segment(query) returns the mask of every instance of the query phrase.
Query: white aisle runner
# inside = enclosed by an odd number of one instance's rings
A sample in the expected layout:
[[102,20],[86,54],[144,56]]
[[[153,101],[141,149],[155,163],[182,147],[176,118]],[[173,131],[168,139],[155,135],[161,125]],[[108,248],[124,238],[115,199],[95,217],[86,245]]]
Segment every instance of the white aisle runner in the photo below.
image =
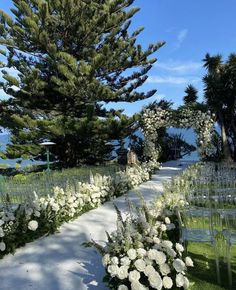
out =
[[[94,248],[85,248],[82,243],[88,241],[92,238],[97,241],[106,241],[105,231],[112,232],[116,226],[116,214],[113,206],[113,202],[124,212],[126,208],[125,195],[111,202],[108,202],[96,209],[84,214],[77,219],[62,226],[59,233],[43,238],[28,244],[24,247],[17,250],[14,256],[12,255],[5,256],[0,262],[0,290],[83,290],[87,289],[92,290],[107,290],[102,281],[104,274],[100,256]],[[134,202],[138,202],[137,192],[141,192],[147,202],[151,200],[163,191],[162,183],[169,180],[187,166],[191,162],[187,162],[181,166],[179,161],[165,163],[161,169],[154,174],[151,180],[141,185],[127,194],[130,200]]]

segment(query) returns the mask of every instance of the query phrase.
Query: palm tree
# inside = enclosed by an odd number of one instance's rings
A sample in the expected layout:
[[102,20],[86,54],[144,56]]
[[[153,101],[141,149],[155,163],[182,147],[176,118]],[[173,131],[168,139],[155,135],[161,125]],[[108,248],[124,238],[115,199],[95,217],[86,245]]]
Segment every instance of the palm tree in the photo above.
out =
[[227,161],[232,161],[231,152],[229,143],[228,132],[228,123],[227,119],[228,117],[229,103],[227,97],[231,89],[229,85],[227,78],[228,63],[223,63],[221,55],[210,56],[210,54],[206,54],[205,58],[203,60],[204,66],[207,70],[207,74],[203,79],[205,86],[204,90],[205,92],[205,97],[207,105],[210,110],[215,113],[217,121],[221,129],[221,133],[223,153],[223,159]]
[[192,85],[190,84],[186,87],[185,91],[186,95],[183,97],[184,103],[185,105],[192,104],[196,103],[198,96],[197,97],[198,92],[196,88]]

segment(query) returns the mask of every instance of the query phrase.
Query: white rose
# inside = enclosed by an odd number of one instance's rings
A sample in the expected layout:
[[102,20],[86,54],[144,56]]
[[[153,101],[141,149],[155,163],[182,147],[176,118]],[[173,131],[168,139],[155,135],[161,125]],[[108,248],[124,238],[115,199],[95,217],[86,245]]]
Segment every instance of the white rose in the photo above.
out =
[[184,276],[184,286],[183,284],[184,289],[188,289],[190,284],[188,278]]
[[186,257],[185,259],[185,263],[187,267],[193,267],[194,265],[192,259],[190,257]]
[[175,259],[173,263],[173,266],[177,273],[178,272],[182,272],[187,269],[186,268],[186,267],[184,262],[180,259]]
[[109,265],[107,269],[108,273],[110,273],[111,277],[114,277],[118,274],[119,268],[117,265]]
[[111,264],[113,264],[118,265],[119,263],[119,259],[116,257],[112,257],[111,260]]
[[120,259],[121,265],[125,266],[129,266],[131,262],[129,258],[126,256]]
[[4,242],[0,242],[0,251],[3,251],[1,252],[5,251],[6,247],[5,243]]
[[183,252],[184,250],[184,248],[181,244],[177,243],[176,242],[176,246],[175,246],[177,251],[179,252]]
[[36,231],[36,230],[38,227],[38,222],[34,220],[31,220],[28,224],[28,229],[32,231]]
[[155,271],[153,274],[148,277],[148,281],[149,281],[151,287],[155,289],[160,290],[162,289],[162,281],[161,277],[158,272]]
[[165,264],[160,265],[160,271],[163,276],[168,275],[171,271],[169,265],[165,263]]
[[132,270],[134,271],[130,271],[129,274],[129,280],[131,283],[135,281],[138,281],[140,278],[140,273],[136,270]]
[[0,226],[0,238],[4,237],[5,235],[5,234],[2,228]]
[[119,286],[118,289],[119,290],[129,290],[127,286],[123,284]]
[[25,208],[25,212],[27,216],[31,216],[33,212],[33,209],[31,208],[27,208],[26,210]]
[[170,277],[166,276],[163,278],[163,287],[167,289],[171,289],[173,285],[172,279]]
[[148,288],[147,288],[138,281],[133,281],[131,284],[131,290],[148,290]]
[[154,243],[159,244],[160,244],[160,239],[158,237],[154,237],[153,240]]
[[137,260],[136,260],[134,264],[136,268],[139,272],[144,272],[145,268],[146,268],[146,264],[144,260],[140,259],[139,259]]
[[138,248],[137,251],[138,256],[142,258],[146,255],[146,250],[142,248]]
[[165,263],[166,261],[166,256],[163,252],[159,251],[157,251],[156,255],[155,260],[158,265],[161,265]]
[[117,275],[120,280],[126,279],[128,276],[128,267],[126,266],[121,266],[118,271]]
[[127,252],[127,254],[130,259],[131,260],[137,259],[135,258],[137,257],[136,250],[134,249],[129,249]]
[[153,274],[154,272],[155,274],[155,268],[151,265],[147,265],[144,271],[144,274],[147,276],[149,276]]
[[34,213],[35,218],[36,217],[40,217],[40,211],[35,210]]
[[155,260],[156,259],[156,255],[158,251],[154,249],[150,249],[148,252],[148,258],[151,260]]
[[105,268],[110,262],[110,255],[109,254],[105,254],[102,259],[102,263]]
[[163,240],[165,241],[162,241],[161,245],[166,248],[172,248],[173,244],[172,242],[168,240]]
[[176,253],[172,248],[166,248],[166,251],[169,256],[173,258],[176,257],[177,254]]
[[170,217],[165,217],[165,222],[166,224],[170,224],[171,222],[169,218]]
[[176,286],[179,287],[183,287],[185,283],[185,278],[184,280],[185,277],[180,273],[176,275]]
[[163,232],[167,230],[167,228],[165,224],[161,224],[161,228],[160,226],[161,230],[162,232],[163,230]]

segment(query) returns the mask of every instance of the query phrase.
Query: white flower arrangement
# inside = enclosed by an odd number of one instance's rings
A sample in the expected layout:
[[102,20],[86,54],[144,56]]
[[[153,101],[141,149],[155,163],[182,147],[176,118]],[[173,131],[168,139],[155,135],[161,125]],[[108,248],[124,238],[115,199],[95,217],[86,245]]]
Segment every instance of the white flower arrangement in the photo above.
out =
[[[120,171],[110,176],[103,176],[98,174],[90,176],[90,182],[78,182],[76,187],[78,191],[68,186],[64,189],[57,186],[54,189],[54,195],[39,197],[34,191],[32,199],[15,207],[8,205],[0,208],[0,257],[7,253],[15,250],[22,242],[19,236],[19,228],[21,229],[24,242],[30,241],[38,237],[43,234],[55,232],[62,223],[70,220],[78,216],[84,212],[97,207],[106,201],[124,193],[128,190],[149,179],[153,170],[159,166],[159,163],[150,162],[132,167],[127,167],[125,171]],[[125,268],[122,268],[121,276],[125,274]],[[40,226],[40,233],[37,231]],[[25,223],[22,225],[22,220]],[[15,239],[12,238],[15,234]]]
[[[161,209],[156,209],[155,204],[148,206],[143,202],[140,208],[133,212],[124,220],[116,207],[118,217],[117,230],[109,235],[107,244],[103,248],[94,241],[92,243],[103,255],[103,263],[107,274],[104,280],[111,289],[155,289],[159,290],[163,289],[182,288],[187,289],[189,285],[189,281],[185,275],[188,267],[193,267],[193,262],[190,257],[183,258],[183,253],[184,249],[181,244],[173,240],[169,240],[169,236],[173,236],[172,229],[168,229],[168,225],[173,224],[172,220],[173,216],[166,216],[165,206]],[[153,216],[154,210],[158,211]],[[162,230],[165,225],[165,231]]]
[[152,160],[158,160],[159,154],[159,149],[156,145],[156,141],[158,140],[158,135],[157,130],[163,127],[169,127],[188,128],[193,127],[197,135],[197,142],[199,154],[204,158],[212,149],[211,138],[215,122],[214,118],[215,116],[209,112],[203,112],[199,110],[195,110],[193,111],[189,108],[182,108],[176,111],[168,109],[166,110],[157,107],[152,110],[148,109],[150,108],[145,109],[142,115],[142,130],[145,138],[144,143],[144,152],[145,156]]

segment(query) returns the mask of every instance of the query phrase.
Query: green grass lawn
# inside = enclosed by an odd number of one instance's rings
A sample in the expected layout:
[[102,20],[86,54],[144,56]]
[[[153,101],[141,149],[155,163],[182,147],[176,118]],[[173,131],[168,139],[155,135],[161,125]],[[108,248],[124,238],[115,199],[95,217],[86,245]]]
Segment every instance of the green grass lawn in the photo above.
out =
[[[227,265],[224,256],[225,247],[222,244],[224,243],[223,240],[219,247],[218,252],[220,256],[220,267],[221,285],[218,285],[217,280],[215,258],[215,254],[213,249],[210,244],[202,243],[188,243],[188,253],[192,258],[194,262],[194,267],[189,272],[189,278],[191,282],[195,282],[191,289],[192,290],[212,290],[229,289],[228,286]],[[236,246],[232,246],[231,251],[231,265],[232,269],[233,285],[232,289],[236,289]]]
[[20,203],[24,201],[27,197],[32,195],[34,191],[39,195],[51,195],[53,191],[53,187],[58,186],[64,188],[68,185],[72,186],[76,190],[78,186],[79,181],[85,182],[89,181],[90,173],[96,174],[96,173],[104,175],[112,175],[121,168],[115,164],[107,164],[109,165],[97,166],[84,166],[76,168],[59,170],[53,170],[49,173],[45,171],[43,172],[24,174],[19,174],[14,176],[1,178],[0,183],[0,204],[6,197],[7,193],[13,203]]

